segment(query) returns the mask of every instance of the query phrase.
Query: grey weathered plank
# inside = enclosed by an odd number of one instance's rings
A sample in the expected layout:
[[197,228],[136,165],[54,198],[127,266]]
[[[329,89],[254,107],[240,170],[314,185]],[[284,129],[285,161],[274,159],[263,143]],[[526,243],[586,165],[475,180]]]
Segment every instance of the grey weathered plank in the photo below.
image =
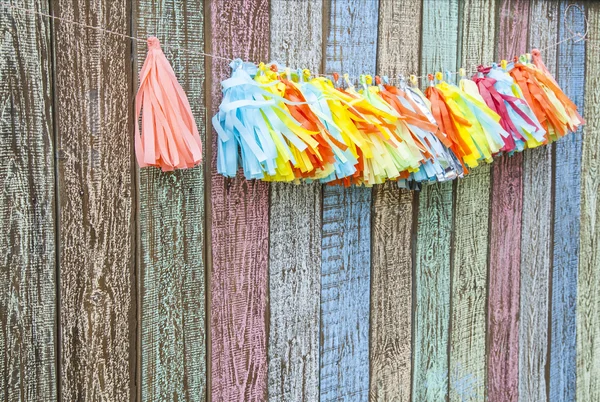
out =
[[[60,341],[60,369],[61,393],[64,400],[124,401],[135,398],[136,312],[135,272],[133,246],[134,242],[134,191],[131,184],[134,170],[132,148],[132,107],[131,41],[59,21],[55,23],[55,94],[59,205]],[[99,1],[84,3],[68,0],[55,0],[52,5],[55,15],[87,24],[96,25],[125,34],[129,32],[131,3],[127,1]]]
[[[245,180],[241,175],[234,179],[226,179],[216,173],[216,131],[207,131],[207,160],[211,160],[209,216],[211,221],[207,227],[211,232],[212,265],[210,279],[210,311],[211,351],[210,370],[211,400],[217,402],[234,400],[265,401],[267,393],[267,315],[269,223],[268,207],[269,197],[269,186],[267,182]],[[237,57],[254,61],[267,61],[269,49],[269,2],[265,0],[249,0],[242,2],[233,2],[226,0],[217,0],[205,3],[208,8],[210,30],[207,34],[208,52],[227,57]],[[231,76],[227,61],[211,58],[209,92],[207,109],[214,113],[218,108],[221,98],[221,81]]]
[[[57,397],[55,358],[56,337],[55,220],[54,156],[51,99],[51,77],[50,24],[47,19],[5,7],[3,3],[0,7],[0,162],[0,219],[2,226],[0,237],[0,383],[0,398],[6,401],[54,401]],[[16,6],[28,8],[48,13],[48,2],[29,0],[13,2]]]
[[585,62],[586,70],[584,113],[588,123],[584,129],[583,143],[581,185],[581,223],[580,252],[577,303],[577,358],[576,395],[577,401],[589,401],[600,400],[600,291],[600,240],[600,116],[598,112],[600,108],[600,45],[600,3],[589,1],[586,5],[590,40],[586,46]]
[[[372,227],[371,329],[370,338],[370,399],[374,401],[385,401],[390,400],[405,401],[410,400],[411,375],[412,305],[412,255],[413,193],[407,190],[400,190],[395,182],[389,182],[383,185],[376,185],[373,194]],[[420,27],[414,23],[421,19],[421,0],[398,2],[390,0],[381,0],[379,10],[377,65],[377,73],[393,78],[401,74],[417,73],[419,69]]]
[[[320,311],[321,247],[321,183],[306,184],[274,183],[271,186],[269,228],[269,288],[270,316],[268,354],[268,396],[271,401],[317,401],[319,394],[319,333]],[[322,18],[323,0],[313,0],[300,2],[292,0],[271,0],[271,59],[293,68],[307,68],[315,72],[320,71],[322,60]],[[299,46],[300,43],[312,43],[310,47]]]
[[[138,308],[141,312],[141,357],[141,399],[145,401],[177,400],[182,401],[205,401],[206,382],[205,313],[203,243],[204,237],[204,181],[202,167],[166,173],[154,168],[141,169],[140,173],[139,214],[140,236],[139,244],[141,293]],[[160,41],[191,49],[202,49],[204,45],[203,34],[203,2],[189,2],[178,0],[144,1],[135,3],[136,37],[157,36]],[[204,83],[204,57],[195,53],[180,51],[173,47],[162,47],[188,97],[202,140],[205,132]],[[148,47],[143,43],[137,43],[137,70],[142,66]]]
[[[562,139],[555,145],[554,234],[554,258],[552,267],[551,332],[550,359],[549,400],[574,400],[576,396],[576,379],[577,343],[576,339],[577,291],[577,272],[579,264],[581,187],[582,128],[575,134]],[[579,107],[581,114],[583,110],[586,71],[585,62],[585,42],[565,41],[558,47],[558,82],[566,93]],[[585,32],[585,11],[571,6],[567,15],[563,16],[569,5],[574,2],[562,0],[560,5],[559,26],[559,41],[568,38],[575,32]]]
[[[425,185],[419,196],[419,201],[415,271],[416,290],[415,299],[416,306],[414,328],[412,396],[414,400],[444,400],[448,394],[448,333],[450,318],[450,247],[452,224],[452,183]],[[455,71],[457,62],[458,16],[458,0],[442,2],[434,0],[423,0],[423,13],[421,61],[421,74],[447,70]]]
[[[367,400],[369,388],[369,332],[371,189],[362,187],[325,186],[323,191],[321,313],[320,397],[320,401],[347,400],[360,401]],[[375,72],[378,12],[378,1],[364,0],[333,0],[328,5],[329,28],[327,34],[326,59],[326,72],[348,73],[353,76]]]
[[[546,368],[547,370],[549,302],[549,284],[551,257],[552,183],[552,146],[543,146],[538,148],[525,151],[523,157],[523,187],[521,243],[519,349],[519,399],[542,401],[547,399]],[[529,49],[535,48],[546,49],[542,55],[550,71],[554,74],[556,69],[556,47],[552,46],[558,39],[559,3],[539,0],[533,0],[530,5],[529,24]]]
[[[449,400],[454,401],[481,401],[485,399],[486,367],[486,325],[488,234],[489,228],[490,165],[483,164],[471,172],[465,179],[456,181],[454,213],[455,228],[453,237],[450,350],[449,383]],[[474,66],[493,60],[494,55],[496,24],[496,8],[493,0],[466,0],[461,3],[461,33],[458,46],[460,51],[459,64],[467,70],[467,74],[475,73]]]

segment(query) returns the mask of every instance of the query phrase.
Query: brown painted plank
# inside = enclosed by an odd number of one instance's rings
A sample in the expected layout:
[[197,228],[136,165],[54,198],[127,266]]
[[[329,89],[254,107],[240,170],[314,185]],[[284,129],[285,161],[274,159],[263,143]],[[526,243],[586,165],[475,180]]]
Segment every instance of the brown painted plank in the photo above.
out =
[[[410,401],[411,378],[412,302],[412,255],[413,193],[407,190],[400,190],[395,182],[389,182],[375,187],[373,194],[372,227],[372,251],[370,361],[371,378],[370,383],[370,399],[374,401]],[[414,23],[421,19],[421,0],[400,3],[392,0],[381,0],[379,10],[379,23],[377,63],[377,73],[394,78],[401,74],[417,73],[419,69],[420,30],[419,25]]]
[[[141,169],[139,202],[141,294],[138,307],[141,311],[141,399],[145,401],[205,401],[206,374],[204,269],[203,252],[204,220],[204,181],[202,167],[166,173],[154,168]],[[191,49],[203,49],[203,3],[177,0],[146,0],[135,3],[137,37],[157,36],[161,42]],[[162,47],[189,99],[200,134],[204,139],[205,119],[204,96],[204,57],[195,53],[180,51],[175,47]],[[145,59],[147,48],[146,43],[137,43],[137,71]]]
[[[7,401],[54,401],[57,397],[55,358],[56,336],[55,219],[54,153],[51,102],[51,73],[50,24],[48,20],[0,5],[0,161],[0,219],[2,226],[0,239],[0,399]],[[48,13],[48,2],[30,0],[13,2],[17,6]]]
[[[60,271],[60,373],[62,399],[67,400],[126,400],[135,398],[134,374],[136,350],[134,238],[134,194],[132,179],[134,169],[132,147],[132,103],[131,44],[129,40],[57,21],[55,27],[56,72],[55,95],[58,163]],[[129,1],[84,3],[68,0],[54,0],[53,5],[55,15],[127,34],[129,30]]]
[[584,112],[588,124],[584,127],[581,184],[581,232],[577,308],[577,388],[576,393],[577,401],[589,401],[600,400],[600,291],[600,240],[600,170],[600,113],[600,94],[598,90],[600,83],[600,3],[590,1],[586,5],[590,41],[586,45],[586,75]]
[[[414,327],[412,397],[414,401],[429,400],[445,400],[448,395],[448,348],[450,316],[450,246],[453,217],[452,183],[437,183],[424,186],[419,196],[419,202],[414,280],[416,291],[414,296],[415,310]],[[433,0],[424,0],[423,5],[423,13],[421,61],[421,75],[438,71],[456,71],[458,30],[458,0],[444,2]]]
[[[506,155],[496,159],[492,169],[492,187],[489,271],[488,310],[488,400],[514,401],[518,399],[518,346],[519,283],[521,224],[523,184],[522,169],[523,153],[518,153],[513,156]],[[499,7],[499,26],[496,59],[509,59],[526,51],[529,10],[529,0],[501,0]]]
[[[226,179],[216,173],[216,132],[208,131],[212,137],[207,139],[206,144],[213,147],[207,151],[207,159],[212,161],[210,183],[211,200],[209,204],[211,220],[211,234],[212,264],[210,282],[211,302],[211,395],[214,402],[235,400],[262,401],[267,397],[267,337],[266,333],[268,250],[269,217],[268,212],[269,186],[266,182],[244,180],[241,175],[234,179]],[[269,0],[251,0],[241,3],[224,0],[207,1],[210,26],[209,51],[228,57],[237,57],[254,61],[267,61],[269,46]],[[230,69],[226,61],[212,58],[210,66],[210,84],[211,91],[207,107],[212,113],[216,112],[221,99],[221,88],[220,81],[230,76]]]
[[[483,163],[462,180],[458,180],[455,185],[454,228],[452,263],[452,277],[449,372],[449,400],[454,401],[485,401],[486,367],[486,322],[487,280],[490,185],[491,166]],[[494,0],[466,0],[461,3],[461,31],[459,46],[460,53],[459,64],[464,67],[469,75],[475,72],[474,66],[493,60],[494,55],[496,24],[496,9]]]
[[[538,148],[524,152],[523,173],[523,205],[522,216],[519,333],[519,397],[524,400],[542,401],[547,399],[547,384],[546,380],[548,341],[549,298],[551,251],[552,188],[552,146],[543,146]],[[529,26],[529,49],[536,48],[545,49],[542,55],[549,70],[554,74],[556,69],[556,47],[552,46],[558,39],[558,22],[561,18],[559,10],[559,2],[550,2],[539,0],[533,0],[530,5]]]
[[[319,394],[319,339],[321,260],[321,184],[272,183],[270,196],[269,237],[269,290],[270,316],[268,354],[268,396],[271,401],[317,401]],[[323,0],[296,1],[292,0],[271,0],[271,39],[270,58],[292,68],[308,68],[315,72],[320,71],[322,60],[322,18]],[[314,44],[307,48],[303,44]]]

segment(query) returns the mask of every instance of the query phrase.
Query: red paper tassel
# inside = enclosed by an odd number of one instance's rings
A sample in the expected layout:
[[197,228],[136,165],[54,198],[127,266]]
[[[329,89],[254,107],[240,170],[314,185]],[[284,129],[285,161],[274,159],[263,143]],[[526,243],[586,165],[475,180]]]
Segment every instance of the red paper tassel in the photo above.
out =
[[136,98],[136,117],[142,112],[142,122],[141,135],[137,122],[135,126],[135,147],[137,160],[140,167],[153,166],[159,167],[164,171],[194,167],[202,162],[202,145],[195,121],[186,95],[177,80],[173,70],[161,49],[158,39],[151,36],[148,40],[148,54],[140,73],[140,85]]

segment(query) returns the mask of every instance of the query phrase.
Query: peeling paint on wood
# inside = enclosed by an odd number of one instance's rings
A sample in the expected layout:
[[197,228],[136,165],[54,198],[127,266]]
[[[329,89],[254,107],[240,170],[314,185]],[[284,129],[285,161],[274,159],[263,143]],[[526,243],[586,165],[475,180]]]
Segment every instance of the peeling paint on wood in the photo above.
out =
[[[360,187],[324,186],[323,195],[321,307],[321,322],[320,401],[331,401],[343,399],[360,401],[367,400],[369,387],[369,337],[371,188]],[[326,72],[348,72],[351,76],[375,71],[378,16],[378,2],[367,0],[333,0],[328,11],[329,23],[326,52]]]
[[[371,311],[370,357],[370,401],[410,401],[411,377],[412,305],[412,249],[413,195],[411,191],[399,189],[395,182],[389,182],[384,185],[376,185],[373,194],[372,250]],[[416,0],[399,3],[391,0],[381,0],[379,10],[379,36],[377,54],[377,74],[395,77],[401,74],[417,73],[419,69],[420,25],[415,25],[415,21],[421,21],[421,0]]]
[[[245,180],[240,176],[234,179],[226,179],[216,173],[216,134],[213,130],[205,143],[213,145],[207,160],[212,160],[211,179],[211,227],[212,267],[210,280],[211,304],[211,395],[214,402],[235,400],[264,401],[267,393],[267,337],[266,333],[268,250],[269,218],[268,214],[269,186],[266,182]],[[241,4],[224,0],[205,3],[210,7],[210,52],[229,57],[239,57],[246,60],[267,61],[269,46],[269,0],[250,0]],[[221,89],[220,82],[230,76],[230,69],[226,61],[212,58],[211,63],[211,112],[215,114],[221,99]]]
[[[206,383],[205,313],[203,244],[204,234],[204,182],[202,168],[165,173],[153,168],[140,170],[140,218],[141,292],[140,296],[141,322],[141,399],[145,401],[205,401]],[[136,3],[136,24],[138,37],[157,36],[161,42],[175,43],[179,46],[195,49],[203,49],[203,2],[187,2],[179,0],[145,0]],[[204,100],[204,56],[179,51],[175,48],[165,47],[163,49],[188,97],[201,136],[204,142],[205,117]],[[141,68],[148,47],[142,42],[137,45],[137,68]]]
[[[491,166],[483,163],[480,167],[473,169],[465,179],[456,182],[454,213],[455,224],[452,248],[452,277],[449,372],[449,401],[485,401],[486,367],[486,316],[489,216]],[[460,54],[459,63],[468,71],[474,74],[474,67],[485,61],[493,60],[494,54],[496,26],[496,8],[493,0],[466,0],[461,3],[461,32],[459,46]]]
[[[132,105],[131,42],[74,25],[56,21],[54,38],[56,55],[55,81],[56,133],[58,151],[62,157],[58,159],[59,218],[60,328],[60,374],[62,400],[126,401],[135,399],[136,323],[136,305],[134,253],[134,194],[132,188],[132,176],[135,169],[132,156],[133,130]],[[105,2],[99,1],[82,4],[72,0],[54,0],[53,5],[54,15],[87,24],[96,25],[125,34],[129,33],[131,3],[127,0]]]
[[[519,398],[523,400],[542,401],[547,400],[547,388],[546,373],[548,361],[547,356],[548,351],[549,285],[551,252],[552,186],[552,146],[544,146],[539,148],[525,151],[523,155],[523,185],[521,251],[519,328]],[[529,26],[529,50],[533,48],[546,49],[542,56],[550,71],[554,74],[556,69],[556,48],[551,47],[558,39],[559,3],[540,0],[533,0],[530,5]]]
[[577,354],[576,401],[591,401],[600,400],[600,291],[600,211],[600,141],[600,91],[600,46],[600,3],[589,1],[586,5],[590,41],[586,42],[585,57],[586,61],[584,115],[588,124],[584,127],[581,184],[581,231],[577,302]]
[[[270,196],[269,265],[269,291],[270,313],[268,356],[268,395],[270,401],[316,401],[319,397],[319,346],[321,267],[321,184],[272,183]],[[315,72],[320,71],[322,63],[322,18],[323,0],[298,1],[290,0],[271,0],[271,58],[292,68],[307,68]],[[314,44],[308,48],[300,44]]]
[[[492,182],[491,223],[488,295],[488,400],[516,401],[518,397],[518,367],[519,353],[518,349],[519,327],[518,323],[519,305],[519,271],[521,254],[520,250],[523,183],[522,170],[523,156],[521,152],[511,156],[503,156],[495,160],[492,170]],[[529,10],[529,0],[503,0],[499,7],[499,20],[498,45],[496,59],[504,58],[509,59],[526,51]]]
[[[450,247],[452,224],[452,183],[425,185],[419,196],[419,201],[415,271],[416,292],[415,297],[416,308],[413,329],[414,340],[413,361],[412,396],[413,400],[445,400],[448,395],[448,333],[450,318]],[[456,71],[458,30],[458,0],[443,2],[433,0],[424,0],[422,35],[421,73],[426,74],[444,70]]]
[[[577,272],[579,264],[579,255],[581,187],[582,129],[576,135],[571,134],[557,142],[555,149],[556,172],[554,210],[554,249],[552,279],[552,294],[550,362],[550,401],[559,400],[574,400],[576,395],[576,332]],[[582,113],[585,88],[585,42],[576,43],[569,41],[558,46],[558,82],[566,93],[578,106]],[[563,16],[567,6],[573,2],[562,1],[560,5],[559,24],[559,41],[571,36],[569,29],[576,32],[585,32],[585,14],[573,7],[567,15],[567,26]]]
[[[5,401],[53,401],[57,399],[56,340],[55,219],[54,150],[51,102],[51,74],[50,25],[48,21],[23,12],[0,7],[0,162],[0,220],[2,227],[0,238],[0,363],[0,398]],[[30,0],[14,2],[12,4],[48,13],[48,2]]]

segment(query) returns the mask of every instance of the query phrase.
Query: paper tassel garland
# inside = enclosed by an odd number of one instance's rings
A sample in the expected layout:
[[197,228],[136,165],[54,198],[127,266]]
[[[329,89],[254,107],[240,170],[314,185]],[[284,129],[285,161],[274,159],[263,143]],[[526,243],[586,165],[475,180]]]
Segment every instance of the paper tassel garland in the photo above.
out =
[[158,39],[151,36],[148,40],[148,54],[140,73],[140,84],[136,98],[136,117],[142,113],[141,121],[142,125],[141,132],[137,123],[135,125],[135,148],[137,160],[140,167],[154,166],[166,171],[194,167],[202,162],[202,145],[195,121],[186,95],[177,80],[173,70],[161,49]]
[[480,66],[476,75],[469,80],[461,69],[456,85],[451,82],[452,74],[430,76],[430,85],[424,94],[415,87],[416,77],[411,79],[412,87],[402,80],[398,87],[389,85],[386,77],[360,76],[358,89],[346,76],[333,75],[333,80],[322,77],[312,77],[308,70],[293,71],[276,64],[258,66],[238,60],[231,63],[233,72],[231,78],[223,82],[223,100],[212,122],[218,136],[218,173],[235,178],[240,167],[247,179],[294,182],[302,180],[333,184],[370,186],[392,180],[405,187],[408,183],[437,181],[441,182],[462,177],[479,164],[493,162],[493,157],[506,153],[510,154],[550,143],[575,130],[584,122],[573,103],[563,92],[545,67],[538,50],[513,62],[487,67]]

